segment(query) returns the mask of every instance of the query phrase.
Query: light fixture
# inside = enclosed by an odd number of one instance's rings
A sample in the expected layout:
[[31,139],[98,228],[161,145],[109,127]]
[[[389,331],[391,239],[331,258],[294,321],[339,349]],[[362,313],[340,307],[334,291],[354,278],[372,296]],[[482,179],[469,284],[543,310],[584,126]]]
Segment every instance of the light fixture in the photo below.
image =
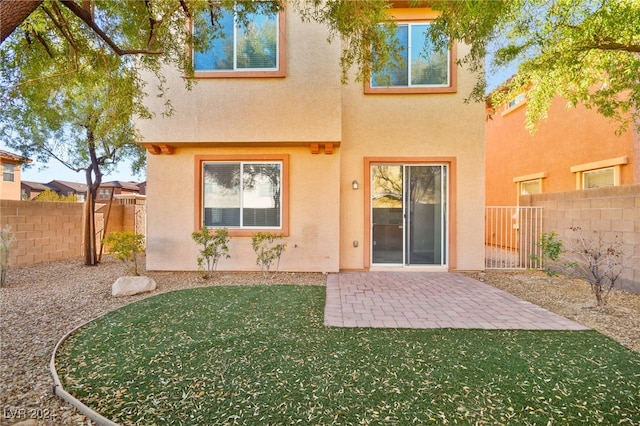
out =
[[357,190],[359,187],[358,181],[357,180],[353,180],[352,184],[352,188],[355,190]]

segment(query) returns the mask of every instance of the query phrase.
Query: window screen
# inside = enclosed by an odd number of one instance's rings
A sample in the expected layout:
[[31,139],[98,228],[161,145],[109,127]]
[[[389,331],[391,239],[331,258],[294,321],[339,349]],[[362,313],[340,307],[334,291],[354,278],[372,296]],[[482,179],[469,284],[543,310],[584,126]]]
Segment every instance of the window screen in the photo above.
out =
[[602,169],[583,172],[583,189],[596,188],[598,187],[611,186],[615,185],[615,177],[614,168],[605,168],[607,169]]
[[394,37],[401,49],[401,61],[389,64],[382,70],[372,76],[371,87],[438,87],[450,85],[449,66],[449,52],[436,50],[432,43],[428,39],[429,24],[425,23],[397,24]]
[[278,56],[278,13],[263,12],[247,14],[243,20],[238,19],[233,10],[223,10],[218,21],[220,35],[213,39],[206,50],[201,52],[194,52],[194,70],[199,71],[227,71],[250,70],[276,70],[278,66],[277,60]]
[[282,166],[281,162],[265,163],[243,162],[223,163],[211,162],[204,164],[203,177],[203,187],[204,225],[211,227],[270,228],[278,228],[282,227],[281,218],[281,198]]
[[14,182],[15,176],[15,165],[12,163],[2,163],[2,165],[3,181],[10,182]]

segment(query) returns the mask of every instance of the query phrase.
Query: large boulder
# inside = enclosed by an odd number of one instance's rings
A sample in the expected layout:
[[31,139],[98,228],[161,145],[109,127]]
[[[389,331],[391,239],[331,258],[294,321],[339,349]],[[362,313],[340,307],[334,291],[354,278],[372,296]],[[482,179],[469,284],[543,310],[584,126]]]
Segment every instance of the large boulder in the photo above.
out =
[[155,290],[157,286],[155,280],[144,276],[124,276],[117,279],[112,286],[112,296],[115,297],[129,296],[141,293]]

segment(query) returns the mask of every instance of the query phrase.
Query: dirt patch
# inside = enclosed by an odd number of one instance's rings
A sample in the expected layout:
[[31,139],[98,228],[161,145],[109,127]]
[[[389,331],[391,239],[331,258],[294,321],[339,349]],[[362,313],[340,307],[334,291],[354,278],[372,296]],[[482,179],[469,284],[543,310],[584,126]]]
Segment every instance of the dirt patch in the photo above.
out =
[[558,275],[553,277],[549,277],[542,271],[487,271],[486,273],[470,275],[493,286],[546,309],[598,331],[610,337],[636,352],[640,352],[640,295],[616,289],[612,290],[604,307],[597,307],[595,297],[586,281]]

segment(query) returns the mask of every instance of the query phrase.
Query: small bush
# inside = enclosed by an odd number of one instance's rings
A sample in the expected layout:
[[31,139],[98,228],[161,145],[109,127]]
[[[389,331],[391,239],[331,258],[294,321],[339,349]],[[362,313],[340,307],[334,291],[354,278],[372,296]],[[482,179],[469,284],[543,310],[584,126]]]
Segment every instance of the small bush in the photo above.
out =
[[252,246],[257,255],[256,264],[260,266],[264,276],[267,276],[274,261],[276,262],[275,274],[279,271],[279,265],[281,256],[286,248],[286,243],[282,242],[276,242],[281,240],[284,236],[271,233],[258,232],[252,239]]
[[558,234],[554,231],[547,233],[542,233],[536,245],[542,252],[542,258],[536,255],[531,255],[531,260],[542,263],[543,269],[549,277],[556,275],[556,266],[560,259],[560,256],[565,252],[562,240],[558,240]]
[[221,257],[230,258],[228,244],[230,239],[227,228],[218,228],[213,234],[208,228],[203,227],[201,231],[192,233],[192,239],[201,246],[200,250],[200,254],[197,258],[198,268],[203,272],[203,278],[208,279],[212,273],[216,271],[218,263]]
[[597,304],[600,308],[606,304],[607,298],[626,265],[627,257],[621,247],[623,243],[616,234],[614,241],[605,241],[602,232],[594,231],[591,238],[584,235],[581,227],[572,227],[571,229],[576,235],[576,240],[572,248],[572,252],[575,256],[576,260],[572,265],[580,278],[586,279],[590,283],[591,289],[596,298]]
[[109,246],[109,252],[115,256],[119,260],[126,262],[128,261],[133,263],[133,269],[134,275],[139,276],[137,257],[138,253],[144,252],[144,235],[138,234],[132,231],[123,231],[121,232],[112,232],[104,239],[103,243]]
[[6,274],[8,270],[9,258],[10,249],[15,241],[15,237],[11,231],[11,227],[8,225],[0,230],[0,286],[4,285],[6,281]]
[[33,201],[57,202],[77,202],[78,200],[76,194],[61,195],[51,189],[47,189],[41,193],[34,198]]

